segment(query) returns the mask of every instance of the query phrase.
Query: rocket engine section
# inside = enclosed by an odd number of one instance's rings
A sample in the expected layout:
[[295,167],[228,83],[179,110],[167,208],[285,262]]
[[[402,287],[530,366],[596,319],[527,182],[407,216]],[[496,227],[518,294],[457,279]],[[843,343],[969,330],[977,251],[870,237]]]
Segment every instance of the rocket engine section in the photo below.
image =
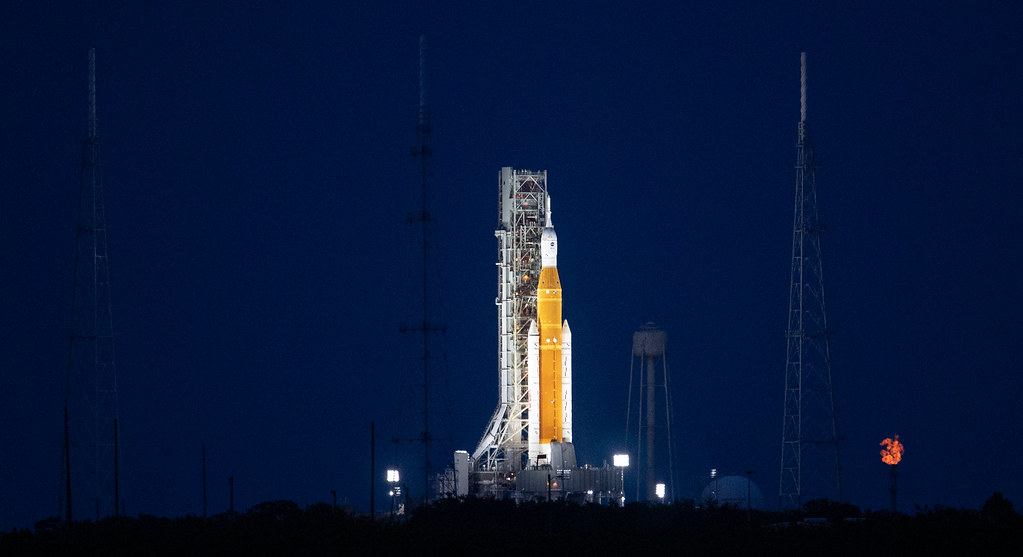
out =
[[[530,400],[529,417],[529,459],[532,464],[548,464],[552,462],[552,443],[571,443],[572,438],[571,385],[571,332],[566,321],[562,321],[562,291],[557,266],[557,237],[551,220],[550,201],[548,196],[547,203],[546,225],[541,236],[541,271],[537,287],[537,320],[530,324],[527,359],[527,368]],[[567,463],[562,462],[562,466],[575,467],[575,462]]]

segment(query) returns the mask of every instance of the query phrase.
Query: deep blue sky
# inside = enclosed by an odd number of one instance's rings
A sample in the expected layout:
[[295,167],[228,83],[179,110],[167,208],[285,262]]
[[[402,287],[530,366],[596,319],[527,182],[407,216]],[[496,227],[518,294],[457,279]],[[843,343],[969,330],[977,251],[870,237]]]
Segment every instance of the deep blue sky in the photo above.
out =
[[450,400],[455,444],[472,451],[496,403],[496,190],[500,166],[547,170],[561,245],[559,264],[575,346],[575,440],[581,461],[599,464],[622,440],[632,331],[653,320],[668,332],[681,472],[694,492],[711,467],[730,474],[754,468],[769,502],[777,495],[800,52],[809,53],[809,114],[821,163],[818,198],[827,227],[824,256],[846,499],[865,508],[887,508],[888,471],[878,458],[879,440],[898,432],[906,445],[899,504],[979,507],[996,489],[1023,503],[1020,339],[1023,334],[1023,242],[1018,223],[1023,215],[1023,5],[1009,1],[961,8],[879,3],[856,8],[822,7],[820,3],[634,6],[497,3],[231,3],[12,3],[0,10],[0,284],[5,302],[0,315],[0,530],[57,514],[63,398],[81,142],[85,135],[87,51],[97,48],[100,129],[103,145],[127,512],[172,516],[201,513],[200,449],[208,445],[211,513],[227,509],[227,476],[235,475],[237,509],[266,500],[327,501],[333,488],[360,510],[368,510],[369,422],[377,422],[381,469],[400,414],[393,401],[410,340],[397,332],[416,284],[414,238],[405,216],[417,207],[417,167],[411,158],[417,98],[417,35],[428,35],[428,94],[434,122],[433,187]]

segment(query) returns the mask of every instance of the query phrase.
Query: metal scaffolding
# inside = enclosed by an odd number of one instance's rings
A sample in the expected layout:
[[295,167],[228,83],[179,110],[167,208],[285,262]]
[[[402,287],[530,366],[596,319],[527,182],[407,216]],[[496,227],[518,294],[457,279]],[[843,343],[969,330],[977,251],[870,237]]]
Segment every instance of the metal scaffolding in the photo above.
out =
[[65,519],[92,517],[96,519],[119,514],[118,453],[117,435],[118,401],[111,305],[101,157],[96,113],[95,50],[89,49],[89,98],[88,133],[83,145],[83,157],[81,163],[79,216],[76,231],[75,267],[66,384],[62,510]]
[[801,113],[798,130],[790,293],[787,333],[787,348],[779,493],[779,503],[782,508],[797,508],[811,499],[824,498],[841,501],[840,466],[831,370],[830,335],[825,308],[824,282],[821,257],[821,233],[824,227],[819,220],[816,187],[816,160],[806,120],[806,56],[801,53]]
[[[409,396],[421,395],[422,412],[417,418],[421,420],[421,430],[412,436],[394,437],[395,442],[422,443],[422,486],[413,485],[416,501],[421,488],[422,502],[428,503],[438,490],[435,479],[435,465],[446,451],[441,448],[448,443],[450,420],[446,414],[447,408],[442,399],[446,396],[444,382],[446,371],[445,334],[438,287],[442,284],[438,266],[431,256],[437,249],[433,228],[436,221],[431,212],[431,172],[429,163],[433,153],[430,141],[432,131],[429,106],[426,99],[425,55],[426,51],[425,35],[419,35],[419,99],[416,127],[416,144],[410,152],[419,164],[420,210],[408,216],[408,222],[417,229],[420,248],[421,297],[417,315],[401,325],[400,332],[421,335],[420,352],[415,358],[421,366],[421,378],[408,385],[402,384],[402,390],[409,389]],[[415,402],[400,395],[401,412],[411,412]],[[402,417],[403,428],[417,419]]]
[[495,234],[498,240],[498,295],[496,299],[498,316],[499,403],[472,457],[478,472],[516,472],[524,469],[528,445],[527,432],[529,407],[527,373],[527,343],[530,323],[536,319],[536,284],[541,268],[539,239],[543,231],[547,199],[547,173],[513,169],[506,167],[501,169],[499,181],[499,221]]

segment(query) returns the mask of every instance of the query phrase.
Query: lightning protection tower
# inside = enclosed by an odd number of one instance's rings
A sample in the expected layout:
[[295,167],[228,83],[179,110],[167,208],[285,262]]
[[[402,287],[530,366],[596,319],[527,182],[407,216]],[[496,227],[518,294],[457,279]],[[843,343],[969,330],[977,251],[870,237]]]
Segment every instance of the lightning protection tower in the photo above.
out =
[[806,118],[806,54],[801,53],[801,109],[798,130],[790,291],[787,333],[787,353],[785,379],[779,501],[782,508],[797,508],[809,500],[825,497],[835,500],[841,500],[840,466],[833,391],[829,339],[831,333],[827,320],[821,254],[821,233],[824,228],[819,218],[816,188],[816,174],[817,164]]
[[472,457],[478,473],[493,477],[479,484],[498,487],[500,474],[520,471],[527,465],[529,395],[527,355],[529,326],[537,317],[536,289],[541,267],[540,240],[545,224],[547,197],[547,171],[516,170],[506,166],[500,170],[498,193],[498,225],[495,232],[498,242],[498,294],[495,301],[498,308],[498,331],[499,403]]
[[107,246],[107,233],[104,210],[102,165],[96,111],[95,49],[89,49],[89,96],[88,129],[81,162],[79,215],[76,230],[75,265],[66,385],[63,483],[66,520],[93,516],[97,519],[119,514],[118,453],[118,404]]
[[[420,387],[422,396],[419,402],[422,406],[421,423],[422,428],[414,438],[408,439],[395,438],[396,443],[406,439],[422,444],[423,501],[428,504],[432,493],[439,489],[431,480],[432,462],[439,462],[446,445],[451,445],[446,434],[438,436],[434,432],[437,427],[437,418],[444,420],[439,429],[447,431],[450,427],[447,404],[441,404],[441,411],[437,411],[437,394],[432,387],[444,388],[444,377],[439,377],[444,370],[446,355],[444,347],[444,328],[439,317],[441,280],[437,271],[431,263],[430,253],[437,248],[431,237],[431,226],[435,221],[430,211],[430,202],[432,195],[429,189],[430,178],[429,161],[433,154],[430,146],[431,124],[429,106],[426,101],[425,62],[425,35],[419,35],[419,101],[416,128],[417,145],[410,152],[419,161],[421,200],[420,211],[408,216],[408,222],[419,229],[421,244],[421,307],[417,310],[410,310],[410,315],[418,313],[419,322],[400,326],[401,332],[421,335],[421,352],[417,357],[421,366],[421,379],[412,390],[417,394]],[[446,392],[439,393],[446,396]]]
[[666,349],[666,333],[651,322],[634,333],[628,394],[626,429],[626,443],[629,453],[635,456],[635,501],[658,501],[656,487],[658,483],[667,483],[666,498],[674,501],[674,444],[671,430],[672,422],[672,412],[669,374]]

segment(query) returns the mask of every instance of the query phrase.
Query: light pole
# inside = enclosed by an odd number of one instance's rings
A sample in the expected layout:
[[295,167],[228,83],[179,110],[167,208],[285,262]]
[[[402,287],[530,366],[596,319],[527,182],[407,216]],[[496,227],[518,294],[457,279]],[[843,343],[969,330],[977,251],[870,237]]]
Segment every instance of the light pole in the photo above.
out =
[[714,481],[713,484],[712,494],[714,502],[717,502],[718,498],[717,483],[717,468],[712,468],[710,472],[710,478]]
[[391,506],[390,513],[392,520],[395,515],[395,504],[396,496],[400,501],[401,488],[398,484],[400,480],[400,475],[398,469],[388,469],[386,473],[386,480],[390,486],[389,494],[391,501]]
[[897,467],[902,458],[904,451],[904,446],[899,440],[898,434],[895,434],[894,439],[890,438],[885,439],[879,444],[886,447],[880,451],[883,463],[890,465],[890,473],[892,484],[890,489],[891,499],[891,509],[892,513],[897,512],[897,490],[898,492],[897,480],[898,472]]
[[618,502],[621,506],[624,506],[625,499],[624,494],[624,474],[625,470],[629,465],[629,455],[623,453],[613,455],[613,465],[619,470],[619,474],[621,490],[619,495]]

